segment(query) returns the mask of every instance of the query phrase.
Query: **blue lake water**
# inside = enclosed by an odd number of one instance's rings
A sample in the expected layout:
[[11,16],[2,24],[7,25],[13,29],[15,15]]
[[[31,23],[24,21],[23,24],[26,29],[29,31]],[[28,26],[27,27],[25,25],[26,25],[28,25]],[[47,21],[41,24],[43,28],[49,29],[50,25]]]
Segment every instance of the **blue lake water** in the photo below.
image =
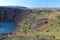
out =
[[13,31],[17,28],[17,25],[15,23],[9,22],[0,22],[0,34],[4,34],[9,33]]

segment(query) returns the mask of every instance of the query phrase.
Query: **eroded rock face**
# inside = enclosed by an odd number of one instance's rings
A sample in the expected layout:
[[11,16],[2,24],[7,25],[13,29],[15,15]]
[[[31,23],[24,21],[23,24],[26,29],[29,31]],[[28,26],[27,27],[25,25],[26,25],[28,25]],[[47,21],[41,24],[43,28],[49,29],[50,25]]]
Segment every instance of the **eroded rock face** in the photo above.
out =
[[30,14],[31,10],[27,9],[29,8],[23,7],[8,7],[4,6],[6,7],[0,7],[0,21],[12,21],[16,22],[20,21],[26,17],[26,16]]

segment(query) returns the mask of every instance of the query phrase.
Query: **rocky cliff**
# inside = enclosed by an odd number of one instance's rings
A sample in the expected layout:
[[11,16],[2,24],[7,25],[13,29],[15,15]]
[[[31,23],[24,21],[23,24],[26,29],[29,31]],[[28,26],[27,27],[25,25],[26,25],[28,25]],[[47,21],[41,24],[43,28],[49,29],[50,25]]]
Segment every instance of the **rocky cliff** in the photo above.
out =
[[0,6],[0,21],[11,21],[16,22],[20,21],[26,17],[26,16],[30,14],[31,10],[25,7],[12,6]]

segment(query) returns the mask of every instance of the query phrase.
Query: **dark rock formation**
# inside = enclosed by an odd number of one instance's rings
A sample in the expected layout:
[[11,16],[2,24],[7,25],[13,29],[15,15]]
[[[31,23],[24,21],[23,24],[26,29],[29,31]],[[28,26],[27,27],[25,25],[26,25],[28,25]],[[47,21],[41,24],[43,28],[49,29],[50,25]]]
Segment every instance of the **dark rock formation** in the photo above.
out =
[[25,18],[26,16],[30,14],[31,10],[25,7],[12,6],[0,6],[0,21],[9,21],[18,22]]

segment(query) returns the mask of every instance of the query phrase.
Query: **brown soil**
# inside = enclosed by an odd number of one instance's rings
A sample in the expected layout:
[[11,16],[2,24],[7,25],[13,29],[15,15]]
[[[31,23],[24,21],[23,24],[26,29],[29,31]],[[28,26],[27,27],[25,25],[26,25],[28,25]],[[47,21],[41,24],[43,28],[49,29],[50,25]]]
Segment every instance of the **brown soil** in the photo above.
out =
[[[44,25],[41,27],[35,28],[37,29],[33,29],[30,31],[26,33],[32,33],[38,31],[42,31],[46,29],[50,26],[51,22],[50,24],[50,12],[46,18],[48,19],[48,23]],[[16,34],[14,35],[19,34],[25,34],[23,31],[22,27],[21,27],[20,28],[19,27],[17,31],[16,29],[13,33],[12,31],[12,34]],[[34,22],[32,21],[30,24],[32,24]]]

